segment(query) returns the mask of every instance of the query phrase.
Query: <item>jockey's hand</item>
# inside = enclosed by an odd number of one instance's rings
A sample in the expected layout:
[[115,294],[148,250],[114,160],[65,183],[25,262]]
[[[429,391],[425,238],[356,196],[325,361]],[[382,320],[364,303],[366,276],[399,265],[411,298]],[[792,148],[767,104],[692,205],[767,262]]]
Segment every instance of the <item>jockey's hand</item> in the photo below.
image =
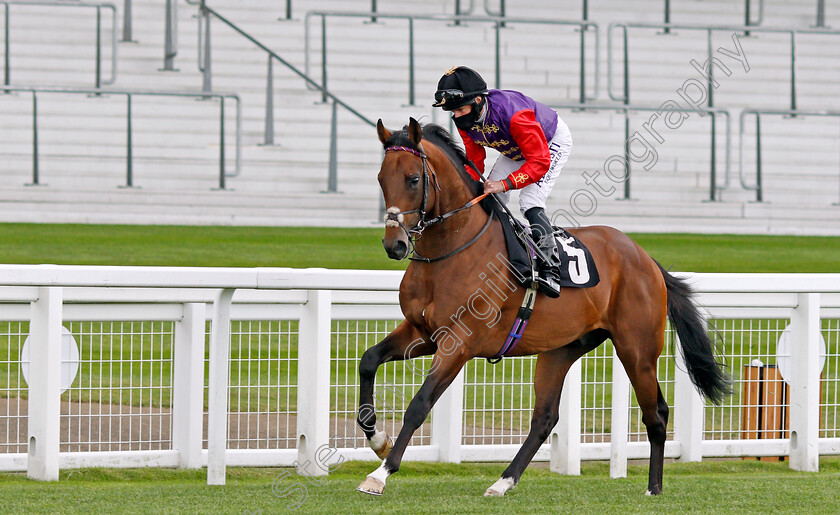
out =
[[501,181],[488,180],[484,184],[484,193],[500,193],[505,192],[505,187]]

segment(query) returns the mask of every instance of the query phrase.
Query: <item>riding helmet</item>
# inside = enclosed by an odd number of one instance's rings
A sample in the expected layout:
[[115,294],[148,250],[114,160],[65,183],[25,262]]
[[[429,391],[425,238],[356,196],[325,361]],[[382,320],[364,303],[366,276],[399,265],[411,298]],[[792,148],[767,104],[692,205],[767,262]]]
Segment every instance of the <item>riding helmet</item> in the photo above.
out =
[[442,76],[438,83],[438,88],[435,94],[435,102],[432,106],[439,107],[446,111],[450,111],[471,103],[476,96],[488,93],[487,82],[475,71],[465,66],[459,66],[450,69]]

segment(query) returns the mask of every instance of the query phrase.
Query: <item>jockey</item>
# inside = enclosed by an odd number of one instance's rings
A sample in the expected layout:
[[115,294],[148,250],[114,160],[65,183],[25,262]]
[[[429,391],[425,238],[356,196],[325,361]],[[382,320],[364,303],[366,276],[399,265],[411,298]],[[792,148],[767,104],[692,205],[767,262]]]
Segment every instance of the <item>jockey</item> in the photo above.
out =
[[[551,259],[549,263],[539,263],[539,276],[540,290],[552,297],[559,297],[560,279],[557,267],[560,262],[551,224],[545,213],[546,200],[572,148],[572,138],[567,126],[553,109],[517,91],[488,89],[485,81],[476,71],[463,66],[449,69],[439,80],[434,106],[453,113],[452,118],[464,143],[467,157],[477,166],[479,174],[484,172],[485,147],[491,147],[501,154],[495,163],[484,186],[485,192],[498,194],[505,203],[509,200],[511,190],[520,189],[519,203],[521,212],[530,224],[532,235],[540,250]],[[478,181],[480,176],[468,167],[468,171]]]

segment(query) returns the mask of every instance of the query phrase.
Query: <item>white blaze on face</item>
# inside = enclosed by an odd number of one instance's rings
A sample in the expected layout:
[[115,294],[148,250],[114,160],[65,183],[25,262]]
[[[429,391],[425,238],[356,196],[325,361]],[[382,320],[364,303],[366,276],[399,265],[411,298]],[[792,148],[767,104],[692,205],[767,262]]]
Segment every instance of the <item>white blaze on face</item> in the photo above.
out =
[[[387,209],[387,213],[385,216],[385,223],[386,227],[399,227],[404,221],[404,215],[399,212],[401,212],[400,208],[396,207],[391,207]],[[397,219],[393,220],[390,215],[397,215]]]

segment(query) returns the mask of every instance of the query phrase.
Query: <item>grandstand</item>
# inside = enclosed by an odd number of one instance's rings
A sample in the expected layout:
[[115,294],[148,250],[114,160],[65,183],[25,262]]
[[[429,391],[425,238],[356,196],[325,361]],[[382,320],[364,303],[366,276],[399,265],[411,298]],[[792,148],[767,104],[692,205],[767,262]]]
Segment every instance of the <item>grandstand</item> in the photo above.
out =
[[[550,9],[533,0],[455,2],[266,0],[208,0],[209,14],[187,1],[0,0],[5,93],[0,93],[0,221],[174,224],[376,226],[381,206],[376,178],[382,150],[370,123],[381,117],[389,128],[399,128],[410,116],[447,125],[446,115],[429,107],[437,79],[445,69],[460,63],[479,70],[492,86],[517,89],[558,108],[570,127],[576,144],[548,206],[558,223],[605,224],[636,232],[720,232],[770,234],[840,234],[840,109],[837,91],[840,75],[840,20],[831,12],[818,20],[819,0],[784,0],[564,1]],[[609,179],[604,164],[622,160],[626,149],[631,153],[630,181]],[[711,106],[703,66],[710,55],[715,58]],[[687,97],[697,104],[683,114],[666,111],[651,121],[663,104],[687,106]],[[670,129],[663,124],[667,116],[685,119]],[[284,62],[312,79],[310,85]],[[329,97],[312,84],[326,84]],[[505,19],[494,17],[504,5]]]

